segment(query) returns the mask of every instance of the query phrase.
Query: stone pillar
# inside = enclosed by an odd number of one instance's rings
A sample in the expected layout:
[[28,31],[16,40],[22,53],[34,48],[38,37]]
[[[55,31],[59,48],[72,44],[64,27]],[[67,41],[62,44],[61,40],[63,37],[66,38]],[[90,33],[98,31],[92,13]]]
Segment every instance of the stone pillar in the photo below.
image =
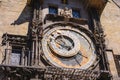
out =
[[22,56],[21,61],[21,65],[25,65],[25,47],[23,47],[22,50]]
[[32,40],[32,48],[31,57],[32,55],[31,59],[32,57],[31,61],[31,65],[34,65],[34,60],[35,48],[35,42],[36,41]]
[[6,60],[5,58],[5,64],[8,64],[6,65],[10,64],[10,56],[12,51],[10,50],[12,50],[9,42],[7,42],[6,46],[7,44],[7,48],[5,50],[5,56]]

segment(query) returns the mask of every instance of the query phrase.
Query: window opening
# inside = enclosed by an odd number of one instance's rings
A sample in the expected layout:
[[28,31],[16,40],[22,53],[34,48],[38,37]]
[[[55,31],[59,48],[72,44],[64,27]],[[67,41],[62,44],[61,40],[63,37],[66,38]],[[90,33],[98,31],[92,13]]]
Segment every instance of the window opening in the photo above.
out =
[[73,18],[80,18],[81,17],[80,12],[79,10],[74,10],[73,8],[72,12]]
[[20,63],[20,59],[22,51],[22,48],[20,47],[13,46],[12,49],[10,60],[10,64],[13,65],[19,65]]
[[58,8],[57,7],[49,6],[49,14],[58,14]]
[[120,76],[120,55],[114,55],[115,62],[118,73],[119,78]]

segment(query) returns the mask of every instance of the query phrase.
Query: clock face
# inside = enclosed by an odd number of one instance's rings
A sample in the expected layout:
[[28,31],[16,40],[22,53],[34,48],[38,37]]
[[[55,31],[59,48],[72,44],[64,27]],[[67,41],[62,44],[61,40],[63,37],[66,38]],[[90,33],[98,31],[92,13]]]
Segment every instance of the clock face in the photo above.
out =
[[[42,46],[45,59],[48,62],[53,65],[58,67],[73,68],[86,69],[90,67],[95,63],[97,55],[96,57],[96,55],[95,48],[93,43],[91,39],[90,40],[90,36],[89,38],[86,33],[85,33],[79,29],[69,25],[60,25],[54,24],[56,25],[49,25],[53,27],[52,29],[47,30],[44,34],[42,41]],[[80,27],[82,26],[78,26],[76,27]]]

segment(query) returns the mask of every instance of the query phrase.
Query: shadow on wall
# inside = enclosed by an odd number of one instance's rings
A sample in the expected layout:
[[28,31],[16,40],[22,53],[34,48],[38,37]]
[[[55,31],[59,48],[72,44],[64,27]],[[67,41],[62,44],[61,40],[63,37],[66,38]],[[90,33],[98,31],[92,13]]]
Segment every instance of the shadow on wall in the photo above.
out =
[[1,8],[2,1],[3,0],[0,0],[0,6]]
[[10,24],[13,25],[18,25],[22,24],[26,22],[30,22],[32,17],[32,13],[31,15],[32,11],[31,7],[30,7],[26,5],[22,12],[21,13],[17,20],[16,20],[12,23]]

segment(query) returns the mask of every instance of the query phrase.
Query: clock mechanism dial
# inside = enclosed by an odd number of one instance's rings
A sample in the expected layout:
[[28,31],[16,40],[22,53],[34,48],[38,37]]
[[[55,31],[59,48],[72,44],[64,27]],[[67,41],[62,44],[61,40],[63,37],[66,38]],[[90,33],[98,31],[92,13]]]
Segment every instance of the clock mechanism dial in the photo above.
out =
[[[54,26],[45,32],[44,31],[44,35],[42,41],[43,54],[45,58],[46,61],[47,59],[47,62],[57,67],[72,68],[86,69],[90,67],[95,63],[97,56],[95,51],[95,47],[92,40],[91,39],[87,34],[78,28],[73,27],[75,26],[69,25],[62,25],[54,24],[56,25],[51,25],[49,26]],[[77,26],[80,27],[82,26]]]

